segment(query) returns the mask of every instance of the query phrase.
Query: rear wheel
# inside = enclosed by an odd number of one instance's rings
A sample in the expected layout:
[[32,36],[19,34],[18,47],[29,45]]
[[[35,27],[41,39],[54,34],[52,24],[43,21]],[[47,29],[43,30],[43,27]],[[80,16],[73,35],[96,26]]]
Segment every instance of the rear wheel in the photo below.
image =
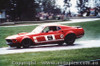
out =
[[70,34],[66,36],[65,39],[65,43],[68,45],[73,45],[73,43],[74,43],[76,38],[75,34]]
[[22,42],[23,49],[24,48],[29,48],[32,43],[32,40],[28,39],[24,39]]

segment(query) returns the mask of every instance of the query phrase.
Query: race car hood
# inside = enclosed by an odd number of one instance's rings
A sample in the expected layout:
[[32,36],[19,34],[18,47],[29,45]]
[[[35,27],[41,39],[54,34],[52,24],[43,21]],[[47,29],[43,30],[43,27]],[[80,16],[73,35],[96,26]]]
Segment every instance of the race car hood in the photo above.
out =
[[21,36],[23,36],[29,33],[19,33],[16,35],[9,36],[5,39],[15,39]]
[[27,35],[25,36],[30,35],[36,35],[38,33],[34,33],[30,32],[31,33],[19,33],[15,35],[9,36],[5,39],[17,39],[19,37],[23,36]]
[[25,35],[29,33],[27,33],[18,33],[18,35]]
[[9,36],[5,39],[15,39],[20,36],[18,35],[11,35],[13,36]]

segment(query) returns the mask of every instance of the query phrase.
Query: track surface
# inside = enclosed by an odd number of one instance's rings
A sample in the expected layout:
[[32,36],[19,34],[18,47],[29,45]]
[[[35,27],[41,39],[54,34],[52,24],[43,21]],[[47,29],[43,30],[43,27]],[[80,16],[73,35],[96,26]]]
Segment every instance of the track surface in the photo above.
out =
[[11,54],[18,53],[31,52],[35,52],[46,51],[50,51],[61,50],[65,50],[78,49],[87,48],[100,47],[100,40],[90,40],[86,41],[77,41],[73,44],[75,45],[69,45],[65,46],[67,45],[59,46],[56,44],[40,45],[36,46],[25,49],[23,48],[20,49],[7,47],[5,48],[0,48],[0,54]]

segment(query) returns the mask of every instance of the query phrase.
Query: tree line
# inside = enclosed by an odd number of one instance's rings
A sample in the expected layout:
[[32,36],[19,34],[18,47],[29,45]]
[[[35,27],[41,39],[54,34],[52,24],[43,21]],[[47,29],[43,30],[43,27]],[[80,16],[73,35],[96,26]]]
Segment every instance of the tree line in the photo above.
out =
[[[55,0],[0,0],[0,10],[3,10],[3,9],[6,10],[6,15],[9,15],[7,17],[13,21],[18,20],[35,20],[36,19],[36,15],[37,13],[42,11],[47,12],[56,13],[60,13],[61,12],[59,8],[57,8],[55,4]],[[0,11],[1,12],[3,11]]]
[[[78,13],[80,13],[80,16],[84,16],[83,15],[86,11],[87,15],[85,16],[89,16],[90,15],[90,11],[92,8],[88,5],[91,3],[90,0],[76,0],[77,4],[77,6],[76,6],[78,10]],[[92,4],[95,4],[93,10],[94,8],[95,12],[94,16],[97,16],[98,12],[100,12],[100,0],[91,0],[93,1]],[[73,5],[69,2],[72,0],[64,0],[65,6],[65,10],[66,10],[72,6]],[[71,14],[70,9],[68,13],[69,14]]]
[[[2,12],[3,8],[6,12],[6,15],[9,15],[7,17],[13,21],[18,20],[35,20],[36,18],[36,14],[39,12],[43,12],[41,11],[45,12],[57,14],[62,13],[60,8],[58,6],[57,8],[56,0],[0,0],[0,12]],[[89,0],[76,0],[77,2],[77,6],[76,6],[78,10],[78,11],[81,15],[85,12],[87,11],[89,16],[89,13],[90,7],[88,7],[87,8],[86,3],[89,3]],[[65,10],[64,8],[65,12],[64,10],[63,13],[64,15],[66,10],[72,6],[73,5],[69,2],[72,0],[64,0],[64,4]],[[95,9],[100,12],[100,5],[96,4],[96,8]],[[70,10],[68,13],[69,14],[71,14]]]

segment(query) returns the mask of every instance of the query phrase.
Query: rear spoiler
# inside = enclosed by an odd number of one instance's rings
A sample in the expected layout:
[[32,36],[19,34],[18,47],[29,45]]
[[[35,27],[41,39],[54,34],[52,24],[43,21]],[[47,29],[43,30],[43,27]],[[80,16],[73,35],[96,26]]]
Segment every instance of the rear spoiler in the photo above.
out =
[[83,28],[80,26],[71,26],[77,28]]

